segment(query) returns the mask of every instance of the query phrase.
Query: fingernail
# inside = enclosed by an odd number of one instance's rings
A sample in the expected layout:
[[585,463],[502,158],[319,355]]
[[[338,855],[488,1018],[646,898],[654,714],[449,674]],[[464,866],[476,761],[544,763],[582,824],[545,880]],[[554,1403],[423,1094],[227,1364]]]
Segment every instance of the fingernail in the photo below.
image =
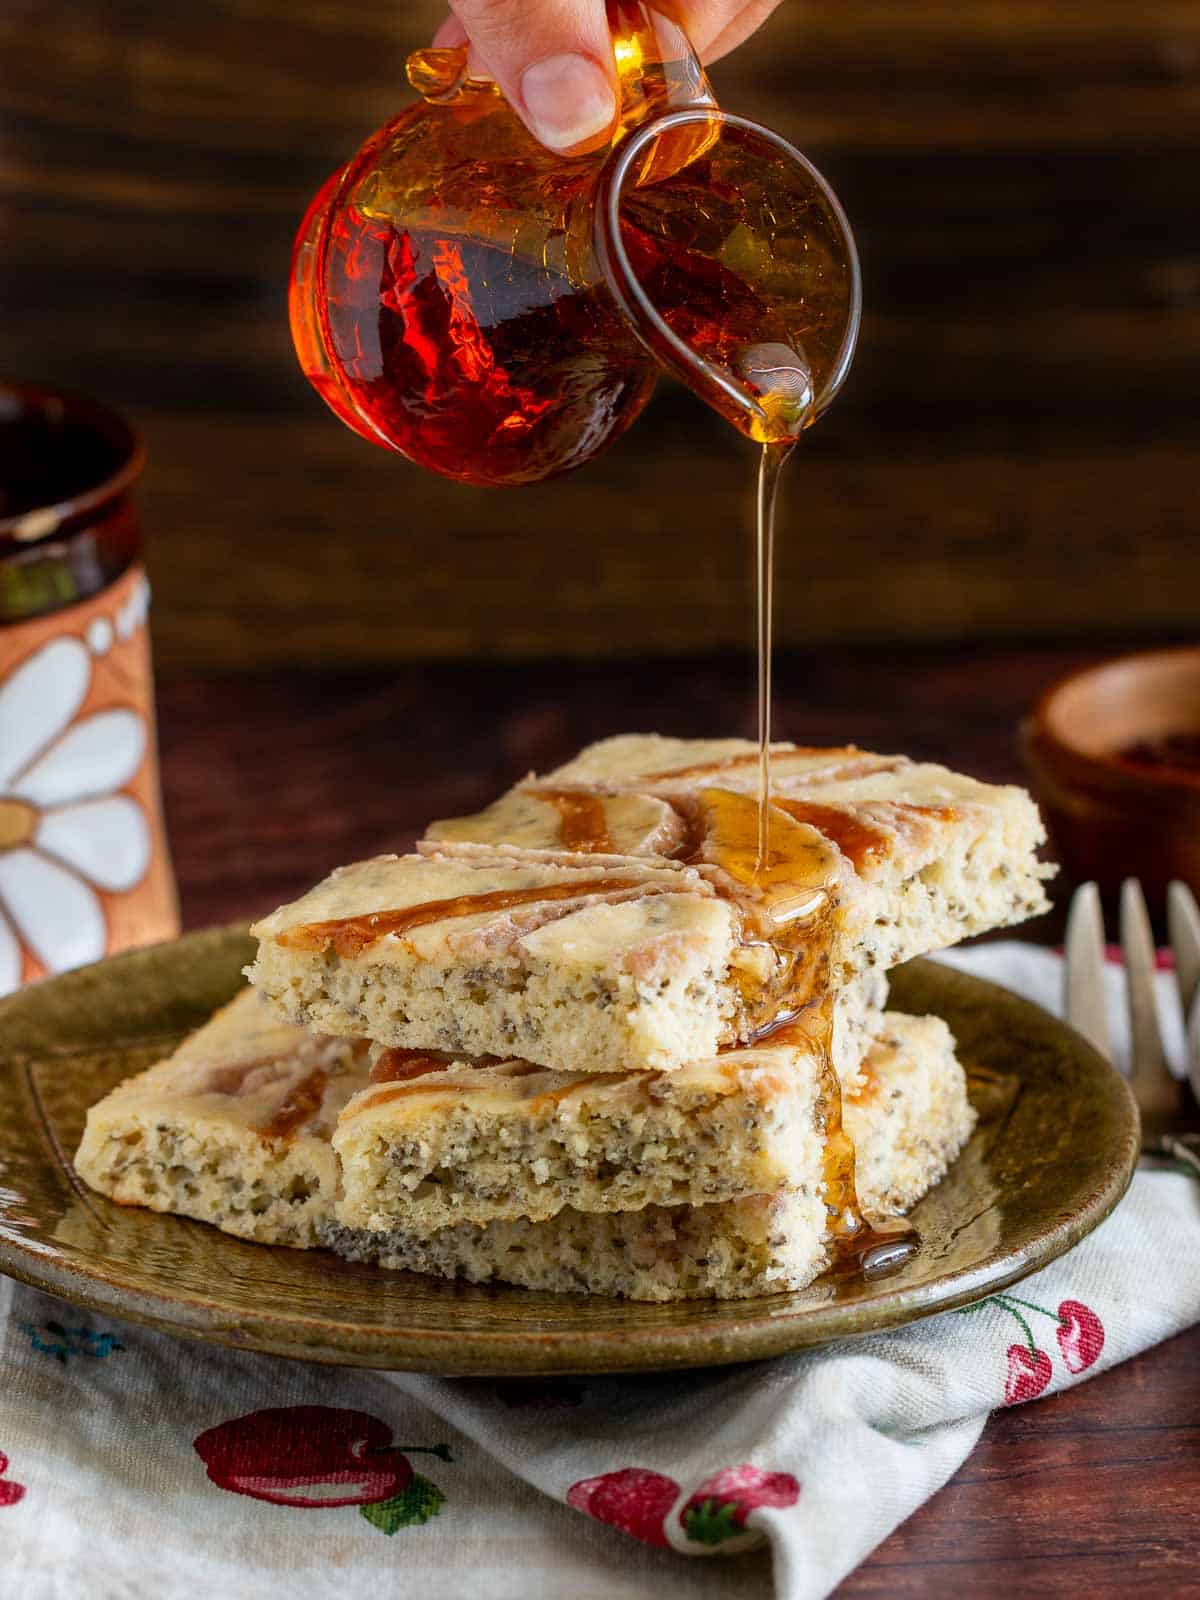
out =
[[534,135],[553,150],[566,151],[594,140],[610,128],[616,116],[616,102],[610,81],[597,62],[578,54],[558,54],[536,62],[525,70],[521,80],[521,96]]

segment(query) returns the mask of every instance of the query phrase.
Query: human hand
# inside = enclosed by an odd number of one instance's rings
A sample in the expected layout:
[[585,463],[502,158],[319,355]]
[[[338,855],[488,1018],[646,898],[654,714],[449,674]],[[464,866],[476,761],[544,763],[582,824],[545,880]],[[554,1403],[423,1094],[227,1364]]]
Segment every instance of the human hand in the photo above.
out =
[[[599,145],[607,138],[617,113],[616,71],[604,0],[449,0],[454,15],[440,28],[434,43],[440,46],[470,44],[472,56],[497,84],[536,138],[555,151],[576,153]],[[781,0],[675,0],[661,7],[680,19],[702,60],[711,61],[738,45],[764,21]]]

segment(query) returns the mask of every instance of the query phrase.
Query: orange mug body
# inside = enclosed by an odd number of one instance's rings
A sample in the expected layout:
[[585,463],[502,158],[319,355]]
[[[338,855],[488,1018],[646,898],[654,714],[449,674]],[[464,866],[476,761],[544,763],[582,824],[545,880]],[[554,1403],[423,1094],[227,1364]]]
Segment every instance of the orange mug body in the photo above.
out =
[[116,950],[171,937],[179,931],[178,907],[162,818],[148,621],[149,587],[142,564],[133,490],[142,465],[141,445],[122,419],[87,397],[31,386],[0,387],[0,813],[0,994],[25,982],[90,962]]

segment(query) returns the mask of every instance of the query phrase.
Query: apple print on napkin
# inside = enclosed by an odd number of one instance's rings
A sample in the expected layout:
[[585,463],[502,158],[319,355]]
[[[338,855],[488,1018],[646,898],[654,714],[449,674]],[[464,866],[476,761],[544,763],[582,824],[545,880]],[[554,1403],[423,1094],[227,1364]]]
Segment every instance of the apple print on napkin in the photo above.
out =
[[670,1477],[646,1468],[630,1467],[575,1482],[567,1492],[567,1504],[648,1544],[699,1553],[734,1553],[761,1543],[761,1531],[748,1525],[748,1518],[760,1507],[788,1507],[797,1501],[801,1487],[792,1474],[766,1471],[747,1463],[720,1470],[699,1483],[684,1501],[676,1516],[671,1515],[682,1496],[680,1485]]
[[404,1527],[420,1525],[439,1513],[446,1498],[436,1484],[414,1472],[407,1455],[416,1453],[433,1454],[448,1462],[452,1460],[448,1446],[418,1447],[393,1445],[390,1425],[361,1411],[319,1406],[296,1406],[255,1411],[213,1427],[195,1438],[194,1447],[206,1466],[208,1477],[221,1489],[279,1505],[308,1509],[328,1509],[355,1506],[363,1517],[389,1536]]

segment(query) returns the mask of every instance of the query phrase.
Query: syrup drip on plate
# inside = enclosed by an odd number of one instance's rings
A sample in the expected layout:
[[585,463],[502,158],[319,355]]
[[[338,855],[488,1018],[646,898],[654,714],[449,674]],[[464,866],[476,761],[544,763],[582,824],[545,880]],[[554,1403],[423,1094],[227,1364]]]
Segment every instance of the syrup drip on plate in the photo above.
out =
[[855,1145],[844,1127],[842,1088],[832,1057],[834,996],[827,995],[773,1029],[764,1030],[759,1041],[802,1048],[815,1058],[819,1077],[816,1106],[818,1122],[824,1134],[822,1186],[828,1221],[832,1258],[831,1269],[837,1275],[861,1275],[874,1279],[899,1270],[920,1249],[920,1235],[904,1217],[873,1222],[864,1215],[857,1194]]

